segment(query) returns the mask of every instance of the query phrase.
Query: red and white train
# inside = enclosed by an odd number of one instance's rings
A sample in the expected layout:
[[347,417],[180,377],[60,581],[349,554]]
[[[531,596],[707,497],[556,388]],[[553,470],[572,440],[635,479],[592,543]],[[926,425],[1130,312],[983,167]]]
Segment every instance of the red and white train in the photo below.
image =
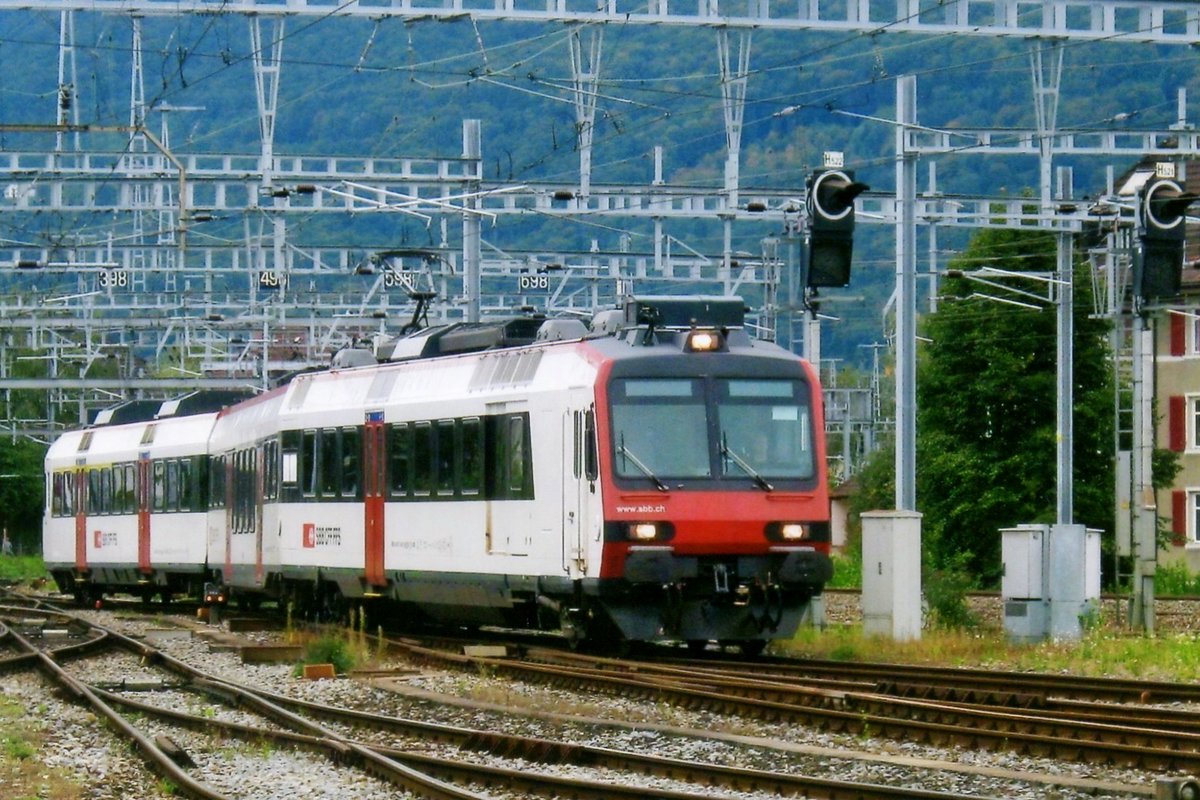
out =
[[275,390],[213,411],[200,396],[165,404],[152,418],[96,425],[61,436],[48,451],[44,556],[60,588],[86,602],[110,592],[196,596],[207,582],[233,598],[272,598],[315,610],[369,600],[396,619],[560,630],[573,640],[723,642],[757,653],[770,639],[791,636],[832,573],[821,390],[811,365],[791,353],[747,335],[740,298],[638,298],[592,322],[520,318],[501,323],[460,323],[423,329],[370,353],[346,350],[329,371],[301,374]]

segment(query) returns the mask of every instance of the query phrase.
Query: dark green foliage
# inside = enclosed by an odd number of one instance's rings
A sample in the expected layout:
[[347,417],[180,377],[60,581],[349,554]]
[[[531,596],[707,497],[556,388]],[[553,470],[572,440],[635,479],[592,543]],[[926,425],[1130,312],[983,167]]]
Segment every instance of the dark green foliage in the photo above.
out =
[[929,623],[932,627],[944,629],[974,629],[980,621],[968,603],[968,592],[975,587],[973,577],[966,567],[968,553],[963,553],[957,556],[947,558],[947,565],[941,568],[927,570],[923,578],[923,593],[928,606]]
[[[1056,312],[1048,303],[1038,311],[982,298],[947,299],[925,320],[924,333],[931,340],[920,354],[918,373],[917,490],[930,569],[961,568],[985,585],[994,585],[1000,574],[1000,529],[1022,523],[1056,521]],[[1088,318],[1092,307],[1087,274],[1080,269],[1075,280],[1074,436],[1075,521],[1111,532],[1113,512],[1113,397],[1105,336],[1107,324]],[[950,266],[967,272],[985,264],[1015,271],[1052,272],[1055,264],[1054,238],[1037,232],[989,230],[975,236],[966,252]],[[979,288],[963,278],[947,279],[942,295],[966,298]],[[1028,280],[1005,280],[1006,284],[1044,297],[1046,284]],[[1003,296],[1002,290],[985,288],[987,294]]]
[[7,531],[14,552],[21,554],[32,554],[40,552],[41,538],[41,521],[44,491],[42,464],[45,453],[45,446],[28,440],[6,440],[0,441],[0,528]]

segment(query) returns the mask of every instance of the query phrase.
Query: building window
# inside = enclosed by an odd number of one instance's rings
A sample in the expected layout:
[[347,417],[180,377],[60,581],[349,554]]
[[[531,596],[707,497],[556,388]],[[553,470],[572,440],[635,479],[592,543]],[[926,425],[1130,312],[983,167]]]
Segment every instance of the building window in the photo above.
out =
[[1183,544],[1196,544],[1200,543],[1200,490],[1194,489],[1189,489],[1187,495],[1187,511],[1188,515],[1187,528],[1184,537]]
[[1187,409],[1186,420],[1187,429],[1186,433],[1187,437],[1186,445],[1188,450],[1195,450],[1200,449],[1200,395],[1188,395],[1186,403],[1186,409]]
[[1196,356],[1200,355],[1200,309],[1189,309],[1185,319],[1187,331],[1186,344],[1186,355],[1191,356]]

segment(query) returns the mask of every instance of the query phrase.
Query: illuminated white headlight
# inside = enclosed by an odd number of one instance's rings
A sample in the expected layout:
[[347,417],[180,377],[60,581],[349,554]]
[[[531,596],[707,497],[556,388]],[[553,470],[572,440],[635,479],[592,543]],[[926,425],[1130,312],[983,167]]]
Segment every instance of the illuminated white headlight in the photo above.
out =
[[807,530],[805,526],[799,523],[783,523],[780,528],[780,537],[786,541],[798,541],[807,538]]
[[629,526],[629,534],[632,539],[640,541],[650,541],[655,539],[658,534],[658,529],[656,523],[634,523]]
[[694,330],[689,333],[686,344],[686,349],[691,352],[711,352],[720,350],[722,345],[722,338],[720,333],[716,331],[704,330]]

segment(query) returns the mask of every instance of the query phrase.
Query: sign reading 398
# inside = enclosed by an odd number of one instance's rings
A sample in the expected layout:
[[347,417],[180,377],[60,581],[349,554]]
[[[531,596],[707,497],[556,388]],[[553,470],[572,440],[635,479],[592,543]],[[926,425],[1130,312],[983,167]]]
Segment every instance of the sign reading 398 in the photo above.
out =
[[99,271],[98,276],[99,286],[104,289],[119,288],[126,288],[129,283],[129,279],[128,272],[123,269],[107,269]]

